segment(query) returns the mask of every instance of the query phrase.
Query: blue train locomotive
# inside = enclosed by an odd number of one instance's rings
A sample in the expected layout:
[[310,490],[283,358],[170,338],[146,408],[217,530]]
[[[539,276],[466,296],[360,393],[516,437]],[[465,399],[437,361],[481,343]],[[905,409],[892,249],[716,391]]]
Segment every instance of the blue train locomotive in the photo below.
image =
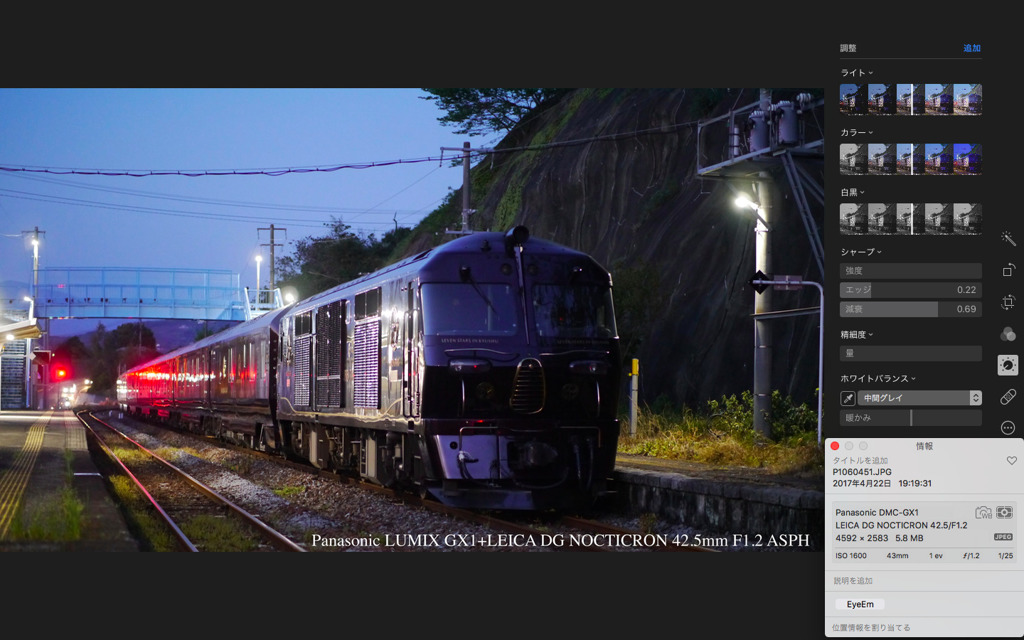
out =
[[123,409],[252,446],[300,458],[320,468],[353,473],[379,484],[408,488],[450,505],[489,509],[535,509],[566,508],[588,503],[603,492],[613,469],[619,431],[620,362],[609,273],[586,254],[531,237],[524,226],[505,233],[473,233],[155,359],[122,375],[117,388]]

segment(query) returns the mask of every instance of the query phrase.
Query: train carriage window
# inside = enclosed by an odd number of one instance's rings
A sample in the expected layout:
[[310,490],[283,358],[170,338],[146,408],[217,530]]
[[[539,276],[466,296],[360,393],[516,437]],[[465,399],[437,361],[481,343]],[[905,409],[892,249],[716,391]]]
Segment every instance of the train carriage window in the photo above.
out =
[[295,316],[295,330],[294,335],[298,336],[312,333],[312,311],[308,311]]
[[257,373],[257,378],[262,382],[266,382],[267,378],[267,342],[265,339],[261,339],[256,345]]
[[616,335],[611,293],[607,287],[586,286],[536,285],[533,288],[534,316],[538,335],[549,337],[609,338]]
[[359,320],[370,317],[378,316],[380,313],[382,291],[380,287],[363,293],[355,295],[355,320]]
[[477,334],[499,336],[515,335],[520,325],[520,308],[515,287],[506,283],[493,284],[473,282],[454,284],[426,284],[422,286],[424,332],[433,335],[456,334]]

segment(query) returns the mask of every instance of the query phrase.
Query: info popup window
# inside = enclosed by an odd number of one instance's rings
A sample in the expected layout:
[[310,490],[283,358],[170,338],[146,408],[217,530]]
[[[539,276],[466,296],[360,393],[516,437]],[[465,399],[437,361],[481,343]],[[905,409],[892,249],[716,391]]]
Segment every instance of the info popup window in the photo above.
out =
[[867,438],[845,437],[826,440],[825,636],[832,637],[1020,637],[1024,632],[1024,575],[1020,563],[1020,509],[1024,495],[1024,445],[1020,439],[898,438]]

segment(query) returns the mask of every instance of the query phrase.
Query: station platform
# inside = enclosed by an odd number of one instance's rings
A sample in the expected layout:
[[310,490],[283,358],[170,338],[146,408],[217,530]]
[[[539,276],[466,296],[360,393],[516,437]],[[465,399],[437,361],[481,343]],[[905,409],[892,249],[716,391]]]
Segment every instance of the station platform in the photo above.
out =
[[[0,552],[39,551],[139,551],[138,545],[128,529],[88,451],[85,429],[70,410],[33,411],[6,411],[0,412]],[[67,511],[76,509],[75,497],[81,506],[80,515],[68,517]]]

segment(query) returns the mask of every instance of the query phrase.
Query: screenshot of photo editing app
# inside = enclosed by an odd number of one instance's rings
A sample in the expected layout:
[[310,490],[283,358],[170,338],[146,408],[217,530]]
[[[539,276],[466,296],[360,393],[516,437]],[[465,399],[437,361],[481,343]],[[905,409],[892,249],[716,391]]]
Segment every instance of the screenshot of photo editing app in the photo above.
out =
[[1024,419],[1019,360],[1024,249],[1022,217],[1007,195],[1010,112],[1006,91],[992,91],[982,42],[923,36],[918,39],[897,38],[868,45],[852,40],[839,46],[830,116],[834,118],[833,172],[829,184],[835,218],[828,228],[829,259],[827,263],[825,361],[826,378],[824,623],[826,637],[1019,637],[1024,635],[1024,577],[1018,548],[1024,480]]

